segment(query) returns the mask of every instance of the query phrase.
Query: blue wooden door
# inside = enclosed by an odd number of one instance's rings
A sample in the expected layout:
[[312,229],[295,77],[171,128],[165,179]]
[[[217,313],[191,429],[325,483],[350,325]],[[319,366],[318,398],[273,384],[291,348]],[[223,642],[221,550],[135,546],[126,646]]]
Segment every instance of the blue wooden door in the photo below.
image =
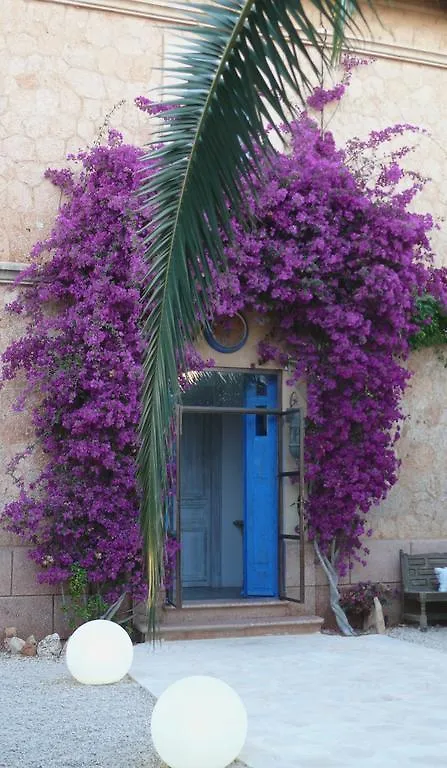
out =
[[[278,441],[277,417],[258,414],[245,416],[245,504],[244,539],[244,596],[249,597],[261,596],[274,597],[278,595]],[[277,408],[277,378],[259,376],[251,380],[246,387],[245,404],[247,408]]]

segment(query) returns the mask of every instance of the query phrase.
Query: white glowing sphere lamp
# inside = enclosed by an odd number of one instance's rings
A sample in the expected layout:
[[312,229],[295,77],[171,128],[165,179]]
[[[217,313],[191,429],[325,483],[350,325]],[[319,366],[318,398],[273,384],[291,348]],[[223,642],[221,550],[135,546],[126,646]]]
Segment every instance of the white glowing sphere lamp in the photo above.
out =
[[152,741],[161,759],[171,768],[226,768],[238,757],[246,740],[247,730],[247,713],[245,707],[238,694],[227,684],[219,679],[206,676],[192,676],[180,680],[168,687],[159,698],[154,708],[151,725]]
[[66,664],[72,676],[81,683],[88,685],[97,685],[115,683],[122,679],[128,672],[132,663],[133,655],[133,648],[131,640],[127,632],[118,624],[111,621],[99,619],[88,622],[80,626],[69,638],[66,649]]

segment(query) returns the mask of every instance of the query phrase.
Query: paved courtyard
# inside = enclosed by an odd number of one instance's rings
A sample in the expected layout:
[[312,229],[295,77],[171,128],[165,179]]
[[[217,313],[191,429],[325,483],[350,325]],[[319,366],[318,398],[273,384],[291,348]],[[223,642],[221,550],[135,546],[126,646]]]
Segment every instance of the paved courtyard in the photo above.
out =
[[209,674],[225,680],[237,690],[245,703],[249,717],[249,734],[241,759],[251,768],[404,768],[447,766],[447,653],[389,637],[373,635],[350,638],[328,635],[246,638],[166,643],[154,650],[150,645],[136,646],[131,676],[156,696],[177,679],[192,674]]

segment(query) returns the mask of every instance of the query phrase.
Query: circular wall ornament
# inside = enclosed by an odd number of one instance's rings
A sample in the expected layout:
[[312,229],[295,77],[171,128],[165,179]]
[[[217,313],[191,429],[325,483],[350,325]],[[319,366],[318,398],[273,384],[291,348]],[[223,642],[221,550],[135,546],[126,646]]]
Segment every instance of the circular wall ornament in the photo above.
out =
[[219,352],[228,354],[236,352],[242,348],[246,342],[248,337],[248,324],[246,319],[242,313],[237,313],[233,316],[224,318],[219,320],[212,325],[206,326],[204,330],[204,336],[210,347]]

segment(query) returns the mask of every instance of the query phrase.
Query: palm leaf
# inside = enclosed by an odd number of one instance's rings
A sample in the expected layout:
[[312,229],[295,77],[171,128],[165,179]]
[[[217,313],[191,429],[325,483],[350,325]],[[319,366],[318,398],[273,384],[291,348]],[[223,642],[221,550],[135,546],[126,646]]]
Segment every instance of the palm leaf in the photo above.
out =
[[[146,347],[142,399],[140,473],[143,494],[141,522],[147,558],[151,628],[155,629],[154,612],[162,576],[163,518],[163,496],[166,485],[166,465],[173,406],[178,395],[177,370],[186,343],[195,337],[200,324],[208,314],[212,283],[208,258],[219,271],[225,268],[221,243],[221,232],[229,232],[229,211],[236,214],[243,202],[243,180],[249,184],[258,146],[268,152],[271,145],[265,125],[272,121],[286,122],[293,111],[292,101],[303,102],[309,84],[307,73],[317,72],[316,65],[331,58],[324,50],[324,41],[300,0],[219,0],[209,5],[190,4],[184,10],[184,18],[188,23],[188,34],[183,50],[174,57],[172,72],[182,84],[167,88],[169,111],[157,137],[163,146],[153,147],[147,157],[156,173],[149,174],[140,191],[153,210],[152,229],[146,240],[148,275],[142,310]],[[311,0],[310,9],[333,34],[333,56],[339,54],[345,28],[355,26],[354,13],[360,14],[356,0]],[[316,64],[311,51],[317,51],[319,57]]]

